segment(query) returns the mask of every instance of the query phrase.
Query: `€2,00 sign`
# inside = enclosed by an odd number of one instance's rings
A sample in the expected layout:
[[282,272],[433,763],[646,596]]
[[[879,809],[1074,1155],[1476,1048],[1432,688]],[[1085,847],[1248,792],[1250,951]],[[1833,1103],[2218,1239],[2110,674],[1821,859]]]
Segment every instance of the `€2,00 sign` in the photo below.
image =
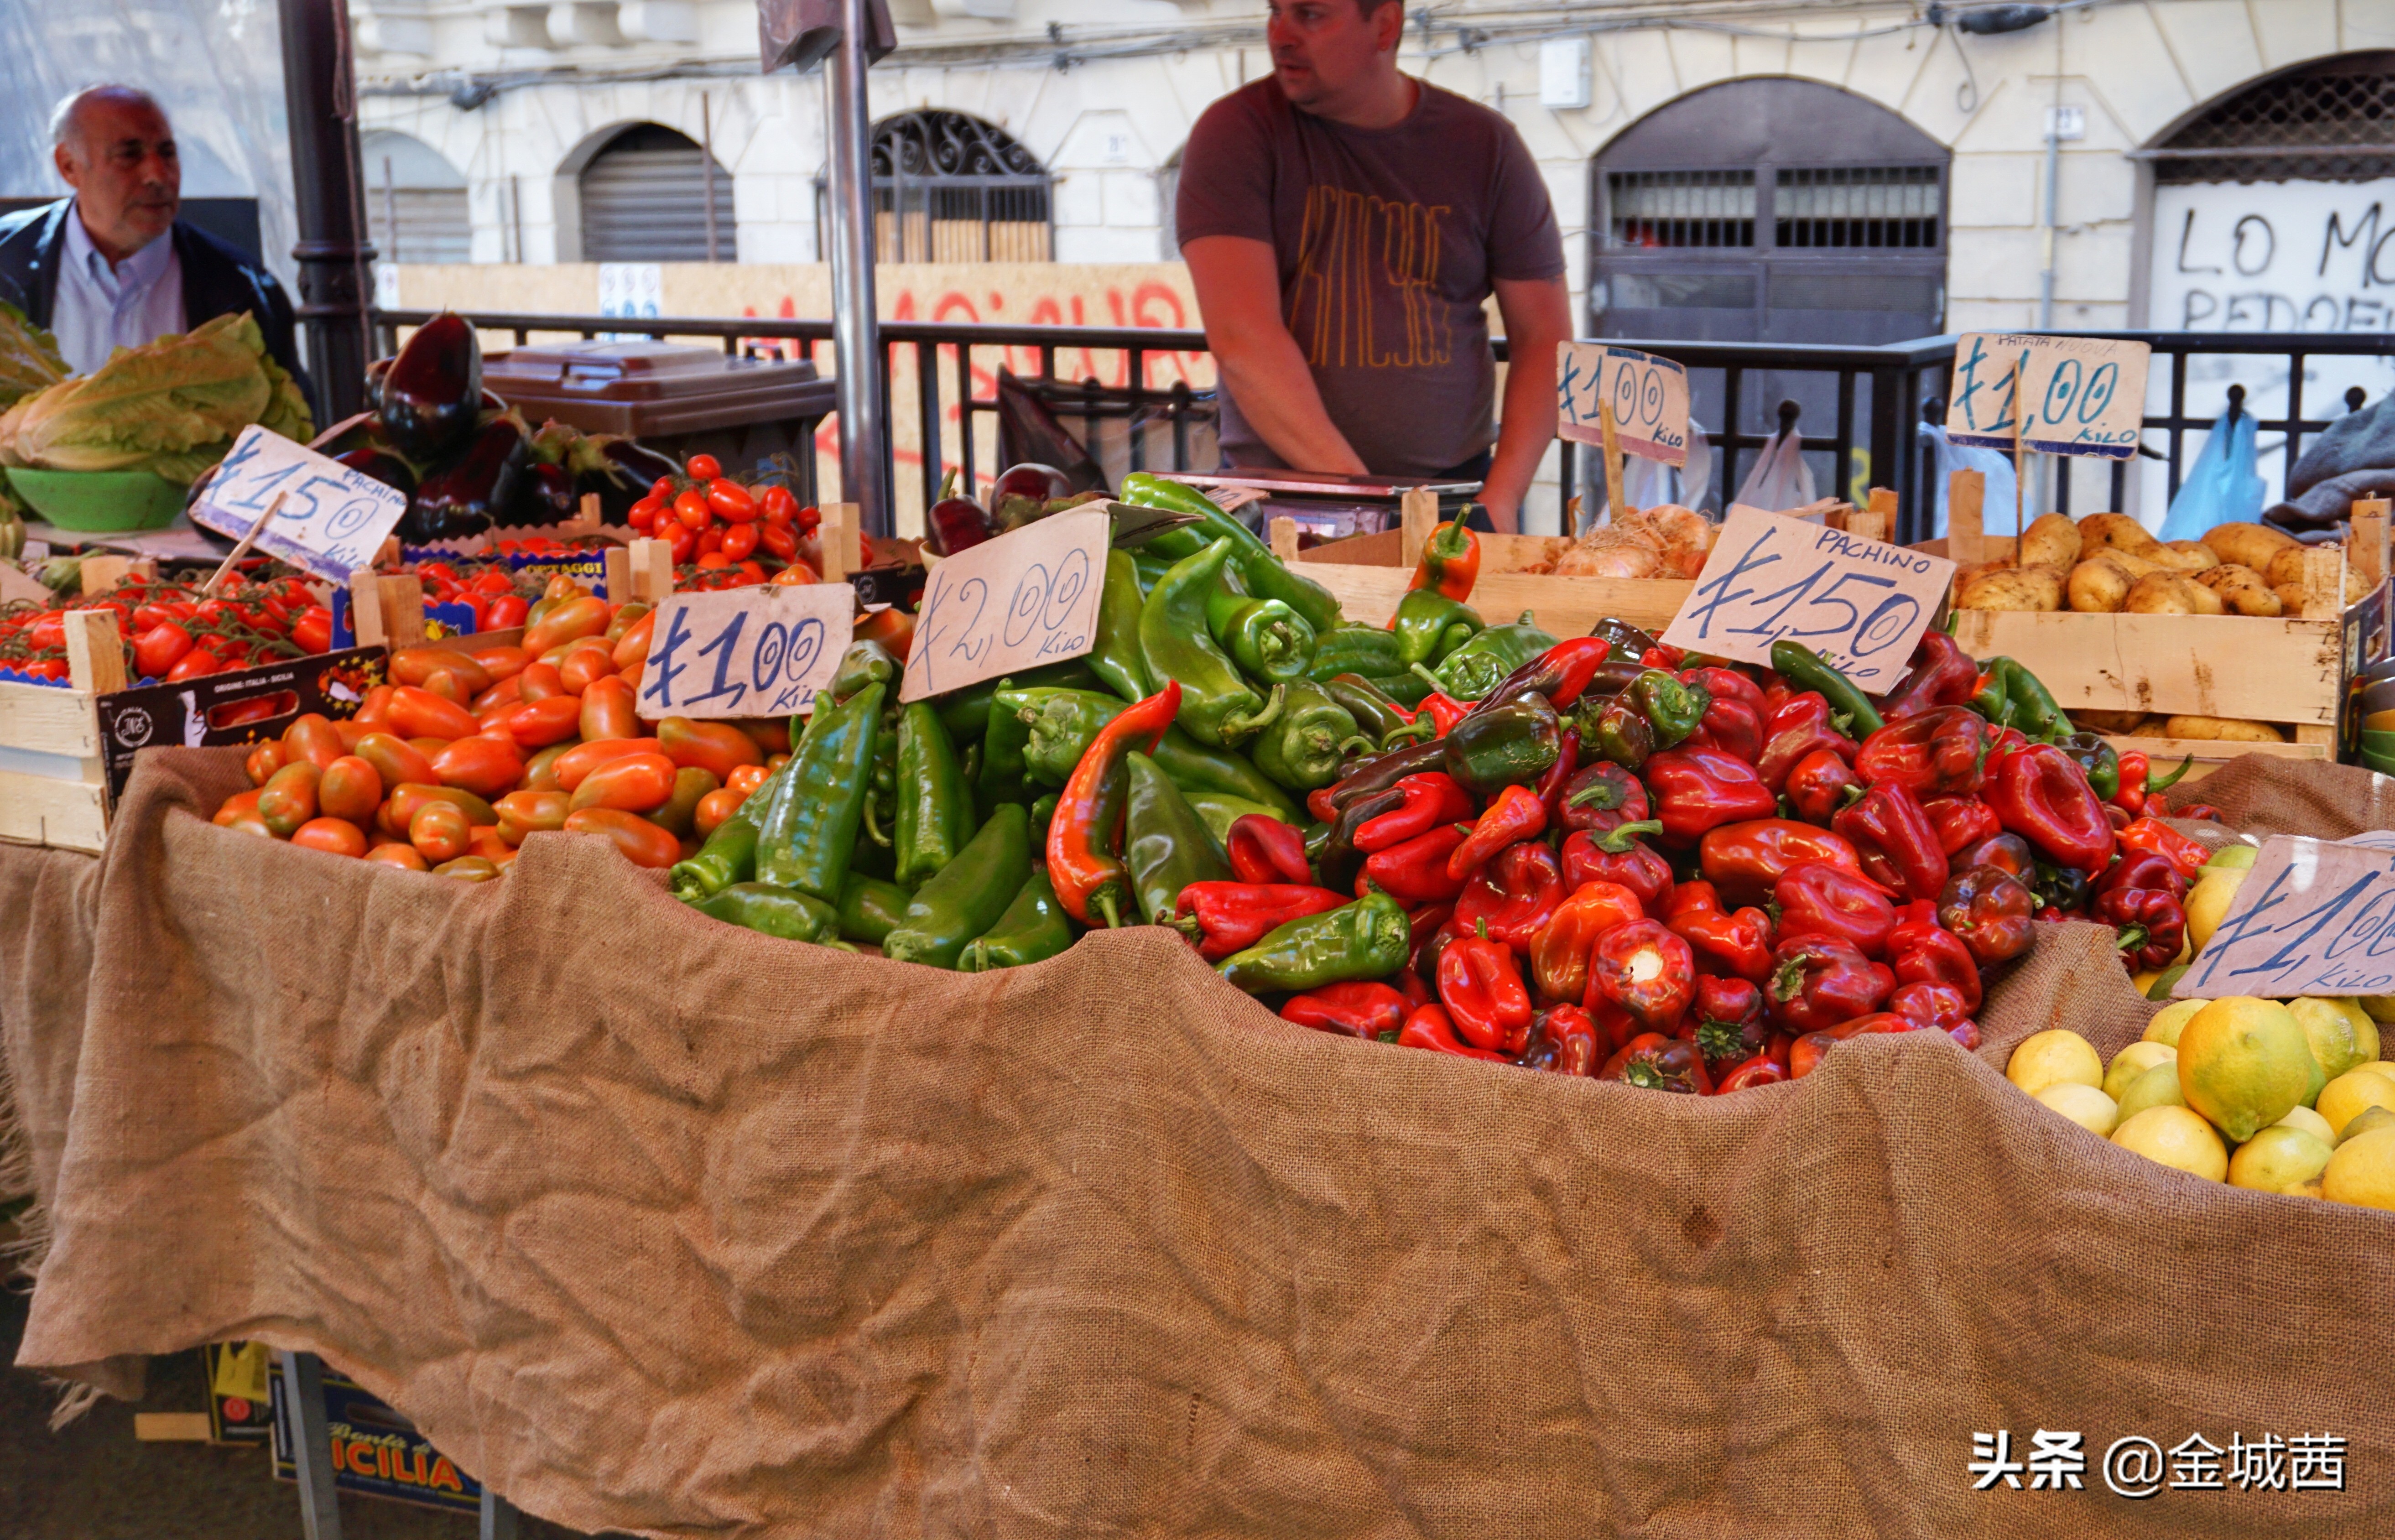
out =
[[1101,504],[1055,514],[941,561],[927,579],[899,698],[908,703],[988,679],[1087,655],[1094,644],[1097,616],[1114,521]]
[[1740,507],[1731,513],[1689,596],[1661,638],[1668,645],[1767,666],[1772,644],[1782,639],[1810,646],[1866,693],[1883,693],[1899,682],[1956,567],[1948,560],[1875,539],[1861,538],[1807,521]]
[[1618,446],[1627,454],[1676,466],[1686,464],[1689,444],[1687,383],[1685,368],[1675,362],[1633,349],[1600,343],[1567,342],[1559,352],[1557,380],[1559,435],[1576,442],[1602,444],[1602,407],[1610,405]]
[[805,710],[829,683],[852,640],[855,596],[852,584],[766,585],[671,595],[658,606],[642,676],[637,711],[643,719],[778,716]]
[[246,536],[271,509],[275,515],[257,536],[256,548],[337,584],[369,564],[406,511],[407,498],[398,490],[255,424],[244,429],[191,510],[194,523],[237,539]]
[[1968,334],[1958,339],[1946,426],[1950,440],[1955,444],[2010,451],[2017,444],[2033,452],[2125,459],[2135,457],[2139,441],[2150,347],[2146,343],[2088,338],[2009,334]]

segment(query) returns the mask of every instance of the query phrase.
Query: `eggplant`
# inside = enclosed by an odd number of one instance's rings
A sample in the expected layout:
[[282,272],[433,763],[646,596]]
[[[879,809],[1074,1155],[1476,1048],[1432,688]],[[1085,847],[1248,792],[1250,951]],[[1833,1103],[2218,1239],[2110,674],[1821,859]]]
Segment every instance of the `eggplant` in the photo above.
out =
[[420,545],[479,535],[509,515],[526,453],[526,441],[515,419],[500,416],[480,429],[455,463],[426,478],[419,485],[397,531],[404,543]]
[[412,499],[417,490],[418,479],[411,467],[397,456],[386,449],[364,445],[332,457],[336,460],[401,492],[404,496]]
[[546,526],[569,522],[577,513],[579,498],[574,478],[562,466],[539,460],[536,448],[517,480],[513,500],[504,523],[530,526]]
[[386,437],[402,454],[420,462],[442,458],[469,437],[484,405],[479,341],[472,326],[454,312],[443,312],[412,335],[381,375],[377,411]]
[[584,434],[569,449],[565,465],[574,472],[576,498],[595,493],[601,499],[602,522],[620,525],[628,523],[630,507],[646,495],[658,479],[679,475],[681,468],[669,458],[629,438],[609,434]]

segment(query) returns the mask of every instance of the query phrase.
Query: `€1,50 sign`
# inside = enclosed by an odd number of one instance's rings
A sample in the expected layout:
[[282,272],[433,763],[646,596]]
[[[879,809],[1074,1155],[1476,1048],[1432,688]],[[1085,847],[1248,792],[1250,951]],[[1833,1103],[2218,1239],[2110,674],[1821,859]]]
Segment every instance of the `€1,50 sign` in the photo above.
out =
[[806,710],[831,679],[852,639],[855,595],[851,584],[760,585],[724,591],[675,594],[659,605],[642,676],[637,710],[643,719],[778,716]]
[[1576,442],[1602,444],[1603,407],[1610,405],[1618,446],[1625,453],[1676,466],[1685,465],[1689,449],[1688,391],[1685,368],[1675,362],[1633,349],[1598,343],[1567,342],[1558,352],[1559,435]]
[[1699,578],[1661,639],[1669,645],[1767,666],[1772,644],[1784,639],[1814,648],[1867,693],[1883,693],[1899,682],[1956,567],[1953,562],[1883,541],[1856,538],[1822,524],[1741,507],[1732,512]]
[[1102,503],[1052,515],[940,562],[927,579],[899,698],[908,703],[992,678],[1083,656],[1092,650],[1114,522]]
[[1967,334],[1958,340],[1946,427],[1952,443],[2009,451],[2017,445],[2035,452],[2125,459],[2134,457],[2139,440],[2150,349],[2146,343],[2086,338],[2013,334]]
[[398,490],[255,424],[244,429],[191,511],[195,523],[232,538],[244,538],[272,510],[274,515],[254,542],[257,548],[337,584],[368,564],[405,511],[408,500]]

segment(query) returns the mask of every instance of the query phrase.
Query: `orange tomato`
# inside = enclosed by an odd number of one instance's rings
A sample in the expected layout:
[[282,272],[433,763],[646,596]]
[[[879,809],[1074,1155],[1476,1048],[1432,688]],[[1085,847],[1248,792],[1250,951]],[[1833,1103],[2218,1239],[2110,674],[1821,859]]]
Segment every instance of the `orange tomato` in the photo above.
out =
[[593,769],[581,779],[572,793],[571,807],[575,812],[592,807],[611,808],[630,813],[647,814],[665,805],[673,795],[677,767],[666,755],[652,750],[623,756]]
[[306,759],[321,770],[346,751],[337,731],[330,721],[321,714],[311,712],[299,716],[286,727],[283,738],[288,760]]
[[487,799],[515,788],[523,772],[523,759],[518,744],[511,737],[478,734],[459,737],[431,760],[434,775],[443,784],[461,788]]
[[479,729],[471,715],[459,705],[418,687],[396,686],[390,703],[391,724],[404,736],[412,738],[421,737],[457,739],[473,736]]
[[520,645],[492,644],[472,649],[469,655],[495,681],[504,682],[521,672],[530,661],[532,655]]
[[364,859],[370,862],[391,865],[417,871],[430,871],[430,864],[413,845],[400,843],[389,843],[370,848],[365,854]]
[[357,743],[367,734],[375,730],[371,725],[360,724],[352,718],[335,721],[334,725],[340,737],[345,752],[353,753]]
[[366,837],[357,826],[342,818],[334,816],[319,816],[299,827],[291,837],[291,843],[344,856],[362,857],[367,853]]
[[631,662],[619,667],[616,676],[634,689],[636,693],[642,678],[644,670],[643,660],[637,658]]
[[908,657],[914,635],[914,617],[893,604],[871,615],[853,629],[853,639],[880,641],[902,663]]
[[260,790],[254,789],[230,796],[213,816],[212,821],[219,827],[230,827],[236,819],[245,816],[255,817]]
[[773,585],[792,586],[814,584],[820,580],[816,571],[801,560],[793,560],[768,581]]
[[435,672],[449,671],[470,685],[472,694],[490,688],[496,677],[467,652],[452,645],[429,644],[399,648],[390,655],[390,676],[394,684],[422,687]]
[[636,710],[636,695],[633,685],[616,674],[592,680],[580,696],[579,734],[585,741],[635,737],[642,728]]
[[471,840],[471,825],[464,809],[445,802],[428,802],[417,809],[408,825],[408,840],[427,862],[436,865],[465,855]]
[[500,838],[511,846],[520,844],[531,832],[560,830],[570,810],[570,798],[565,792],[549,790],[521,790],[502,798],[496,805],[498,817],[496,828]]
[[557,761],[578,745],[568,743],[562,743],[540,750],[528,761],[521,788],[529,790],[557,790],[554,767]]
[[790,745],[790,719],[786,716],[745,720],[736,724],[768,755],[787,752]]
[[435,670],[426,680],[421,687],[427,693],[463,707],[473,697],[475,692],[469,688],[468,677],[446,670]]
[[566,691],[553,664],[535,660],[516,676],[522,700],[532,701],[565,695]]
[[288,762],[289,754],[285,745],[278,739],[258,744],[245,761],[245,772],[253,787],[260,787]]
[[444,737],[419,736],[407,738],[406,742],[429,759],[446,748],[455,739]]
[[468,710],[480,720],[491,710],[501,707],[513,707],[523,700],[521,674],[504,679],[469,702]]
[[505,731],[526,751],[546,748],[578,736],[583,708],[581,702],[572,696],[561,696],[514,706],[502,719]]
[[579,582],[569,575],[559,573],[549,578],[543,589],[542,599],[559,601],[589,596],[589,591]]
[[254,834],[270,839],[276,837],[253,808],[252,810],[237,815],[224,823],[223,827],[242,832]]
[[610,656],[618,670],[643,660],[649,649],[655,625],[655,612],[651,611],[633,622],[615,644]]
[[729,785],[708,794],[699,801],[695,816],[695,830],[701,839],[708,837],[737,810],[745,800],[746,794]]
[[384,833],[404,839],[417,812],[429,802],[446,802],[459,808],[471,823],[496,823],[496,814],[488,802],[462,789],[426,784],[408,783],[394,787],[377,817],[377,826]]
[[468,855],[433,867],[433,874],[462,881],[480,882],[494,880],[499,875],[499,866],[487,857],[476,855]]
[[539,622],[526,629],[522,644],[524,651],[536,658],[561,644],[603,633],[611,620],[607,601],[591,596],[566,600],[546,614]]
[[430,783],[434,778],[430,759],[404,740],[385,733],[373,732],[361,738],[351,751],[376,769],[383,787],[395,787],[405,782]]
[[313,763],[298,759],[278,770],[261,789],[256,810],[269,830],[278,838],[287,838],[300,826],[318,816],[318,787],[322,772]]
[[380,729],[390,725],[390,711],[394,687],[389,684],[377,684],[368,689],[353,720],[373,729]]
[[498,857],[512,856],[515,848],[504,841],[498,829],[487,827],[474,829],[469,853],[496,862]]
[[743,799],[756,791],[773,773],[761,763],[737,766],[725,779],[725,789],[734,792]]
[[326,766],[318,784],[318,803],[323,816],[363,826],[371,821],[383,798],[383,783],[379,771],[366,758],[346,754]]
[[677,716],[660,720],[656,731],[657,747],[678,767],[702,767],[713,773],[720,781],[728,781],[734,771],[745,765],[761,765],[764,757],[756,743],[738,728],[727,723],[696,720]]
[[561,680],[570,694],[579,696],[595,682],[614,675],[615,670],[609,651],[602,646],[577,644],[557,664]]
[[602,807],[587,807],[570,814],[563,827],[567,832],[601,834],[612,841],[618,851],[636,865],[655,869],[669,868],[681,858],[681,843],[672,833],[631,813]]
[[632,737],[585,742],[571,749],[553,763],[551,768],[557,789],[570,792],[577,790],[583,779],[601,765],[629,755],[656,751],[654,740]]

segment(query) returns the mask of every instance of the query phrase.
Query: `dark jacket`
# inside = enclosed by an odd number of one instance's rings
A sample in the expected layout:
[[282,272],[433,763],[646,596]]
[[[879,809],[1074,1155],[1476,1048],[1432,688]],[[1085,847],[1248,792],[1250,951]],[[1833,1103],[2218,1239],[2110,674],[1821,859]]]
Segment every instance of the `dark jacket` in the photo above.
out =
[[[179,219],[170,230],[180,269],[187,329],[221,315],[247,312],[254,315],[271,356],[297,378],[312,403],[313,390],[299,365],[292,304],[275,277],[236,248]],[[39,327],[50,327],[73,199],[0,218],[0,299],[17,307]]]

